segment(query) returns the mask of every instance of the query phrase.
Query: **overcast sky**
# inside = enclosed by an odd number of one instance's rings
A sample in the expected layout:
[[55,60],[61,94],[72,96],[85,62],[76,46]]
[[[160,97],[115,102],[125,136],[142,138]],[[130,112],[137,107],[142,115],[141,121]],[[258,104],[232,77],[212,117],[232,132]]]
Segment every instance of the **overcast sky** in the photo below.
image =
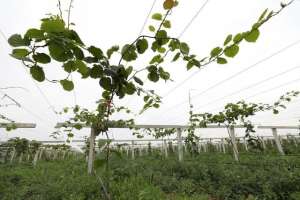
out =
[[[188,94],[191,89],[192,102],[196,110],[200,112],[217,112],[227,103],[243,99],[253,102],[271,103],[277,100],[279,96],[290,90],[300,90],[300,55],[300,42],[295,44],[300,38],[300,1],[295,1],[292,5],[262,27],[260,37],[256,43],[242,43],[240,53],[226,65],[212,64],[200,70],[197,68],[187,71],[183,62],[171,63],[172,56],[162,66],[171,73],[171,78],[175,81],[166,83],[161,81],[157,84],[146,83],[147,89],[153,89],[163,97],[163,104],[160,109],[149,111],[136,118],[137,123],[150,124],[186,124],[188,116]],[[16,89],[2,90],[18,101],[23,108],[13,106],[0,108],[0,113],[19,122],[30,122],[37,123],[37,128],[28,130],[19,129],[9,133],[0,129],[0,140],[17,136],[40,140],[49,139],[49,133],[54,131],[54,125],[65,118],[55,114],[50,106],[58,111],[67,106],[73,106],[75,102],[81,106],[91,109],[95,108],[95,102],[101,94],[97,81],[89,80],[81,80],[79,75],[74,75],[75,87],[75,93],[63,91],[59,85],[50,83],[35,83],[21,63],[9,56],[11,49],[4,38],[3,34],[7,37],[15,33],[24,33],[28,28],[39,27],[40,21],[47,13],[57,13],[57,0],[11,0],[2,2],[1,7],[0,28],[3,33],[0,39],[0,56],[1,64],[0,87],[21,86],[28,90]],[[74,0],[71,21],[76,24],[75,29],[80,35],[85,44],[98,46],[105,50],[113,45],[131,43],[138,35],[154,0],[131,0],[127,1],[115,0],[106,1],[92,0]],[[182,36],[181,39],[189,44],[192,52],[201,57],[208,55],[211,49],[222,44],[225,38],[229,33],[233,34],[248,30],[257,19],[265,8],[277,11],[280,7],[280,1],[272,0],[256,1],[252,0],[210,0]],[[204,0],[181,0],[179,6],[174,9],[170,17],[172,24],[171,35],[177,37],[205,2]],[[275,116],[270,113],[259,114],[253,121],[258,124],[271,125],[297,125],[300,117],[300,97],[288,105],[288,109]],[[119,102],[137,112],[142,106],[142,101],[136,97],[128,97]],[[60,67],[57,63],[49,66],[46,70],[52,80],[65,76]],[[116,138],[127,138],[131,137],[128,131],[112,130],[111,134]],[[147,54],[133,65],[138,68],[146,65],[151,55]],[[226,131],[208,131],[204,130],[200,132],[204,136],[221,136]],[[216,84],[249,67],[249,69],[212,89],[208,89]],[[163,11],[162,6],[163,0],[157,0],[152,12]],[[150,18],[143,32],[150,35],[147,26],[154,22]],[[80,132],[76,137],[80,137],[89,133],[87,129]],[[12,103],[6,98],[1,100],[0,104]],[[68,0],[62,0],[64,9],[67,8]],[[267,58],[285,48],[285,50],[268,59]]]

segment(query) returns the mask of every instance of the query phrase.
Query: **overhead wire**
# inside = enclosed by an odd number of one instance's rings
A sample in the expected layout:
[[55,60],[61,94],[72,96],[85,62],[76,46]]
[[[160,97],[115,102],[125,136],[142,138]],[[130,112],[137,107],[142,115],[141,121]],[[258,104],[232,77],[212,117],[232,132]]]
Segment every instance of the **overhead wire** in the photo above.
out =
[[49,125],[46,123],[50,123],[49,122],[51,123],[50,121],[46,122],[48,120],[46,120],[37,114],[33,112],[29,109],[23,105],[21,104],[16,100],[7,94],[3,92],[0,89],[0,92],[1,94],[6,96],[10,98],[11,100],[15,102],[18,107],[24,110],[32,116],[37,119],[38,119],[44,123],[46,124],[44,125]]
[[149,17],[150,17],[150,13],[151,14],[153,9],[155,5],[157,0],[153,0],[152,4],[149,11],[148,12],[146,17],[140,30],[139,35],[140,36],[143,32],[146,25]]
[[[38,84],[37,86],[37,84],[30,76],[30,80],[34,83],[35,86],[38,90],[41,95],[48,105],[50,109],[55,113],[53,114],[57,114],[56,110],[55,112],[55,107],[51,103],[49,99],[46,95],[42,90]],[[5,41],[8,41],[8,39],[2,30],[0,28],[0,32]],[[24,66],[25,72],[27,74],[26,68]]]
[[[290,81],[288,81],[282,84],[280,84],[276,86],[259,92],[246,97],[247,98],[242,98],[243,100],[247,100],[254,97],[258,96],[262,94],[265,94],[278,89],[283,87],[297,82],[300,81],[300,78],[296,78],[298,79],[294,79]],[[224,108],[224,106],[220,107],[219,107],[215,109],[213,109],[207,112],[210,112]],[[178,117],[174,118],[170,120],[176,120],[180,118]]]
[[[199,15],[204,9],[208,3],[209,1],[210,0],[205,0],[205,1],[193,16],[191,19],[179,34],[177,38],[180,39],[192,24]],[[164,59],[167,56],[170,51],[171,50],[168,50],[163,57]],[[147,17],[147,18],[149,17],[151,12],[150,11]],[[147,23],[144,23],[144,27],[145,25]],[[130,102],[131,101],[127,102],[130,103]],[[151,10],[152,12],[152,7]],[[144,81],[145,82],[148,80]]]
[[300,65],[297,66],[292,68],[291,68],[282,72],[276,74],[260,81],[235,91],[231,93],[218,98],[207,103],[199,106],[195,108],[196,110],[200,108],[204,107],[208,105],[210,105],[232,96],[240,93],[257,86],[262,84],[266,82],[276,78],[282,76],[295,70],[300,68]]
[[[21,108],[29,114],[35,118],[38,119],[46,125],[50,127],[48,123],[52,123],[49,121],[44,119],[40,116],[37,114],[33,112],[29,109],[23,105],[20,104],[20,108]],[[41,95],[44,99],[55,114],[56,114],[56,112],[53,105],[52,105],[50,101],[45,94],[37,84],[37,83],[30,78],[31,79]],[[0,29],[0,33],[5,41],[8,41],[8,39],[2,30],[3,29]],[[26,75],[27,74],[26,72],[26,68],[25,71]],[[0,91],[2,94],[3,92]]]
[[[273,53],[268,56],[261,59],[247,67],[222,80],[218,82],[204,90],[192,96],[193,100],[197,99],[198,98],[202,95],[215,88],[219,86],[228,81],[229,81],[253,68],[266,61],[286,51],[296,45],[300,43],[300,40],[298,40],[284,47]],[[188,101],[186,100],[184,100],[180,102],[166,109],[166,110],[170,110],[176,108],[181,105]],[[193,76],[200,72],[200,70],[198,70],[183,81],[184,82],[185,82],[191,78]],[[174,89],[174,88],[170,90],[170,91]],[[179,88],[179,83],[178,86]]]

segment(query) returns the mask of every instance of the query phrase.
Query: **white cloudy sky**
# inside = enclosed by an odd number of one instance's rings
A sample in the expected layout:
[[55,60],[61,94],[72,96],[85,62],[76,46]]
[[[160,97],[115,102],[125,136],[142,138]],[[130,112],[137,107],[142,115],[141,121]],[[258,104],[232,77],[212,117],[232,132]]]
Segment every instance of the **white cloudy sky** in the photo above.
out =
[[[147,88],[155,89],[157,93],[163,96],[163,106],[158,110],[149,111],[137,118],[137,123],[150,124],[183,124],[187,123],[188,99],[188,93],[191,89],[192,102],[197,110],[203,112],[220,110],[225,103],[246,99],[253,102],[271,103],[284,93],[291,90],[300,90],[300,82],[299,78],[300,70],[300,42],[288,48],[282,52],[263,62],[260,61],[268,57],[300,39],[300,1],[296,1],[288,8],[261,28],[261,36],[256,44],[242,44],[239,55],[226,65],[212,64],[202,70],[196,69],[186,71],[184,63],[171,63],[169,57],[163,67],[170,72],[174,82],[166,83],[161,81],[157,84],[146,83]],[[97,82],[90,80],[80,80],[80,76],[73,76],[76,83],[75,88],[75,93],[63,91],[59,85],[49,83],[35,84],[21,63],[11,58],[9,54],[11,50],[4,38],[3,34],[7,37],[15,33],[24,33],[29,27],[39,27],[39,19],[43,18],[46,13],[57,13],[57,0],[11,0],[2,2],[1,7],[0,28],[3,33],[0,38],[0,56],[1,64],[0,87],[17,86],[25,87],[27,91],[18,89],[2,90],[18,101],[23,107],[1,107],[0,112],[13,119],[20,122],[32,122],[37,123],[37,128],[30,130],[19,129],[10,133],[0,130],[0,140],[15,136],[39,139],[47,139],[56,122],[62,121],[63,117],[55,115],[49,105],[54,105],[55,110],[61,110],[62,107],[74,105],[76,95],[76,101],[79,105],[92,109],[101,92]],[[154,0],[130,0],[126,1],[116,0],[105,1],[93,0],[75,0],[71,18],[76,25],[75,29],[79,33],[85,44],[98,46],[105,50],[113,45],[129,43],[137,37]],[[202,57],[206,56],[214,46],[221,45],[228,34],[248,30],[265,8],[276,10],[280,8],[280,0],[225,0],[210,0],[202,11],[183,35],[181,39],[185,41],[190,45],[192,52]],[[172,24],[171,35],[175,37],[179,35],[205,1],[201,0],[181,0],[179,6],[175,9],[170,17]],[[254,119],[255,123],[278,125],[297,125],[300,117],[300,100],[299,98],[277,117],[269,113],[260,114]],[[136,111],[142,106],[142,102],[136,97],[131,97],[120,101]],[[46,69],[50,77],[54,79],[62,76],[60,65],[54,64]],[[258,62],[260,62],[243,73],[209,90],[207,89]],[[112,130],[114,138],[126,138],[131,137],[128,131]],[[139,68],[146,64],[151,56],[147,56],[136,62],[135,66]],[[162,0],[157,0],[152,12],[162,12]],[[203,135],[217,136],[224,131],[202,131]],[[68,0],[62,0],[64,8],[67,8]],[[8,99],[2,99],[0,104],[10,103]],[[82,130],[80,136],[88,134],[88,130]],[[257,83],[261,83],[246,90],[241,90]],[[142,33],[148,34],[147,26]],[[268,81],[261,81],[276,76]],[[153,22],[148,20],[147,25]]]

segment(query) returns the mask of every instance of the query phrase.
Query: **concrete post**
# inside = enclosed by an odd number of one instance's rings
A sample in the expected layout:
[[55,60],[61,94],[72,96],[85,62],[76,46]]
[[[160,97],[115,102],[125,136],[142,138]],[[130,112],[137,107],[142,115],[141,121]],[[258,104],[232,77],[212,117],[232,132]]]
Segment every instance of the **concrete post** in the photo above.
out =
[[88,165],[88,174],[92,174],[93,170],[93,166],[94,156],[95,152],[94,154],[95,144],[95,132],[94,128],[91,128],[91,131],[89,141],[90,142],[89,147]]
[[285,155],[284,151],[283,150],[282,146],[280,142],[280,140],[278,136],[277,129],[276,128],[272,128],[272,132],[275,140],[276,145],[278,150],[281,155]]
[[229,133],[233,148],[234,156],[235,160],[238,161],[239,161],[239,154],[236,142],[235,133],[234,127],[232,126],[230,127],[229,128]]
[[182,132],[182,129],[178,128],[177,129],[177,135],[178,151],[178,158],[181,163],[183,160],[183,155],[182,140],[182,134],[181,136]]

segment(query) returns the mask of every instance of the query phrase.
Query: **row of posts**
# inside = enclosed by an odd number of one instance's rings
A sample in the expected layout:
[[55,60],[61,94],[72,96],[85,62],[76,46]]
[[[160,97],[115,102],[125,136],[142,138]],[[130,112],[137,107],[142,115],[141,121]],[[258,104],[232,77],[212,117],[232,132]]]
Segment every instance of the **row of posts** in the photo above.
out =
[[18,163],[20,163],[23,161],[32,161],[33,166],[35,166],[37,165],[37,161],[42,159],[43,158],[54,160],[61,159],[63,160],[68,157],[72,156],[76,156],[76,152],[68,151],[65,150],[61,151],[51,149],[39,148],[35,153],[31,155],[30,153],[25,154],[21,153],[20,155],[17,155],[15,148],[7,148],[4,150],[2,150],[2,154],[4,154],[0,156],[3,157],[2,162],[5,162],[5,158],[8,156],[9,156],[9,160],[8,158],[9,163],[13,163],[16,158],[18,159]]
[[[234,159],[239,162],[239,151],[238,149],[234,126],[229,128],[229,133],[230,137],[228,141],[230,145],[231,143]],[[176,137],[177,142],[178,160],[183,162],[184,150],[187,147],[183,144],[182,133],[182,129],[178,127],[177,132],[177,139]],[[273,139],[270,141],[273,146],[273,140],[275,141],[275,144],[278,151],[280,155],[285,155],[284,151],[283,150],[281,138],[278,135],[277,130],[276,128],[272,128]],[[226,144],[224,137],[223,139],[222,137],[221,142],[215,144],[216,149],[221,152],[226,153],[226,148],[225,144]],[[129,146],[123,149],[124,150],[125,150],[127,155],[129,156],[129,151],[131,151],[131,156],[134,160],[135,156],[135,147],[134,149],[135,144],[133,140],[131,144],[131,150]],[[204,153],[208,151],[207,147],[207,143],[201,143],[198,140],[197,145],[197,151],[200,153],[203,149]],[[162,140],[163,142],[161,151],[166,156],[164,157],[168,157],[168,147],[167,142],[166,140]],[[260,136],[260,141],[262,142],[262,146],[265,150],[266,148],[266,142],[264,138]],[[246,151],[248,151],[248,145],[246,139],[244,138],[243,140],[243,144]],[[295,137],[293,137],[295,147],[296,146],[298,146],[297,141]],[[142,155],[142,148],[138,148],[139,154]]]

